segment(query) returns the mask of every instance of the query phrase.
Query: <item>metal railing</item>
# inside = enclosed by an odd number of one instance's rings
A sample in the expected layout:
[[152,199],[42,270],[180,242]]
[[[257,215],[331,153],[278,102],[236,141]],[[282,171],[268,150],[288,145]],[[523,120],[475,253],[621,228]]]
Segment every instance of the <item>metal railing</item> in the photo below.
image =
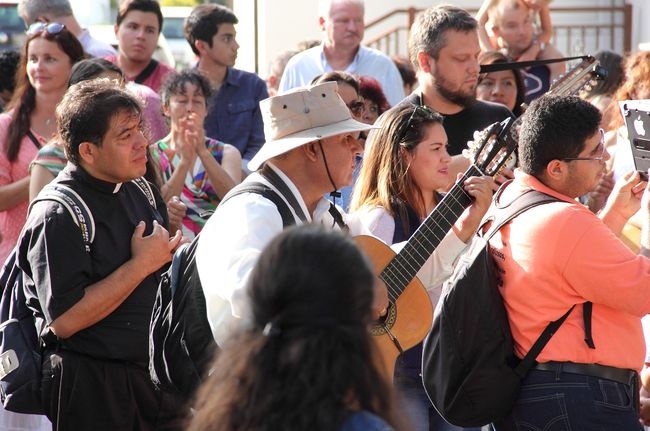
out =
[[[622,54],[630,52],[632,47],[632,4],[622,4],[618,6],[604,7],[558,7],[552,6],[551,13],[554,28],[553,43],[561,51],[567,55],[579,55],[605,49],[614,51]],[[416,16],[422,9],[412,7],[396,9],[371,21],[366,24],[366,34],[387,28],[365,41],[366,45],[380,50],[389,55],[407,56],[407,43],[409,30],[414,21]],[[469,13],[476,14],[477,9],[468,9]]]

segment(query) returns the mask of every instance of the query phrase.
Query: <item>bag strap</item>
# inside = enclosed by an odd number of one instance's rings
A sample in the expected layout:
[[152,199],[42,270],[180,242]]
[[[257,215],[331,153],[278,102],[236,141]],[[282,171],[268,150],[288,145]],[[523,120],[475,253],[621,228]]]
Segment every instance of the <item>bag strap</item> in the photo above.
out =
[[281,216],[283,224],[283,229],[295,224],[295,219],[288,205],[277,192],[270,187],[260,182],[249,182],[247,183],[242,183],[230,191],[221,202],[220,205],[232,198],[240,194],[251,193],[259,194],[273,202],[276,206]]
[[575,307],[575,303],[563,316],[556,320],[549,323],[519,364],[513,370],[523,379],[527,373],[536,362],[536,358],[550,340],[555,333],[564,322]]
[[29,131],[28,129],[27,133],[26,133],[29,138],[36,147],[38,149],[40,149],[42,147],[40,142],[30,129]]
[[148,78],[152,75],[158,65],[158,61],[154,59],[151,59],[151,60],[147,66],[134,78],[134,82],[141,84]]
[[[527,190],[508,204],[501,206],[499,204],[499,199],[505,187],[501,187],[494,196],[494,208],[497,210],[493,212],[494,220],[488,231],[484,237],[488,240],[500,229],[514,218],[527,210],[539,205],[555,202],[560,200],[552,196],[536,190],[532,189]],[[549,323],[530,349],[514,370],[522,379],[535,363],[537,357],[556,332],[564,322],[575,307],[575,303],[565,314],[558,319]],[[591,332],[591,318],[592,302],[585,302],[583,305],[583,314],[585,337],[585,341],[590,348],[595,348]]]
[[95,235],[95,224],[93,216],[90,210],[83,199],[70,187],[60,183],[51,183],[46,185],[33,201],[29,204],[29,212],[36,202],[49,200],[58,202],[70,213],[76,225],[80,228],[86,251],[90,252],[92,243]]
[[130,181],[133,183],[139,188],[146,197],[153,208],[157,210],[157,207],[153,191],[148,181],[143,177],[139,177]]
[[286,184],[274,170],[267,165],[265,165],[259,172],[263,177],[285,197],[293,209],[296,214],[303,223],[307,223],[307,218],[300,205],[294,195]]

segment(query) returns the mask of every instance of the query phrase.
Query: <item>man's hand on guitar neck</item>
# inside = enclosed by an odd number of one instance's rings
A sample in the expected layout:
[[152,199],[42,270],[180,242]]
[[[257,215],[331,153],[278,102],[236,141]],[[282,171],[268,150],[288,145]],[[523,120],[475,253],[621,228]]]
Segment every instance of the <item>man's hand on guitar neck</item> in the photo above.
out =
[[473,198],[473,202],[464,212],[452,228],[454,232],[460,240],[466,243],[473,237],[482,219],[491,203],[494,183],[493,179],[487,175],[480,177],[470,177],[466,179],[463,185],[465,192]]

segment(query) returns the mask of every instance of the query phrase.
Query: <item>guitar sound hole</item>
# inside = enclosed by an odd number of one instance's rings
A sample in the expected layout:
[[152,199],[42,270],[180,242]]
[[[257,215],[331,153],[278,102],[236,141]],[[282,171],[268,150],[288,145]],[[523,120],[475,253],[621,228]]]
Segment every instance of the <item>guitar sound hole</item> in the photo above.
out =
[[397,311],[395,303],[390,303],[388,308],[386,314],[377,320],[372,324],[370,329],[371,335],[376,336],[384,335],[389,330],[394,326],[396,319],[397,315]]

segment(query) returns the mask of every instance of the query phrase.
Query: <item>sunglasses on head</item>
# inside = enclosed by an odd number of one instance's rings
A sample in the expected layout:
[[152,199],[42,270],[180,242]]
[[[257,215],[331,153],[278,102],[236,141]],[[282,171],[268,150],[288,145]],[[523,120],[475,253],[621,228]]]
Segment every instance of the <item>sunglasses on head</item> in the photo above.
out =
[[62,24],[57,22],[46,23],[48,22],[42,22],[38,21],[30,25],[26,31],[26,34],[29,36],[38,34],[44,31],[50,35],[54,35],[59,33],[66,27]]
[[396,142],[401,142],[405,138],[409,128],[412,126],[412,122],[415,116],[417,115],[424,119],[429,119],[433,118],[434,113],[428,106],[424,105],[414,105],[413,110],[409,118],[400,132],[400,137]]

